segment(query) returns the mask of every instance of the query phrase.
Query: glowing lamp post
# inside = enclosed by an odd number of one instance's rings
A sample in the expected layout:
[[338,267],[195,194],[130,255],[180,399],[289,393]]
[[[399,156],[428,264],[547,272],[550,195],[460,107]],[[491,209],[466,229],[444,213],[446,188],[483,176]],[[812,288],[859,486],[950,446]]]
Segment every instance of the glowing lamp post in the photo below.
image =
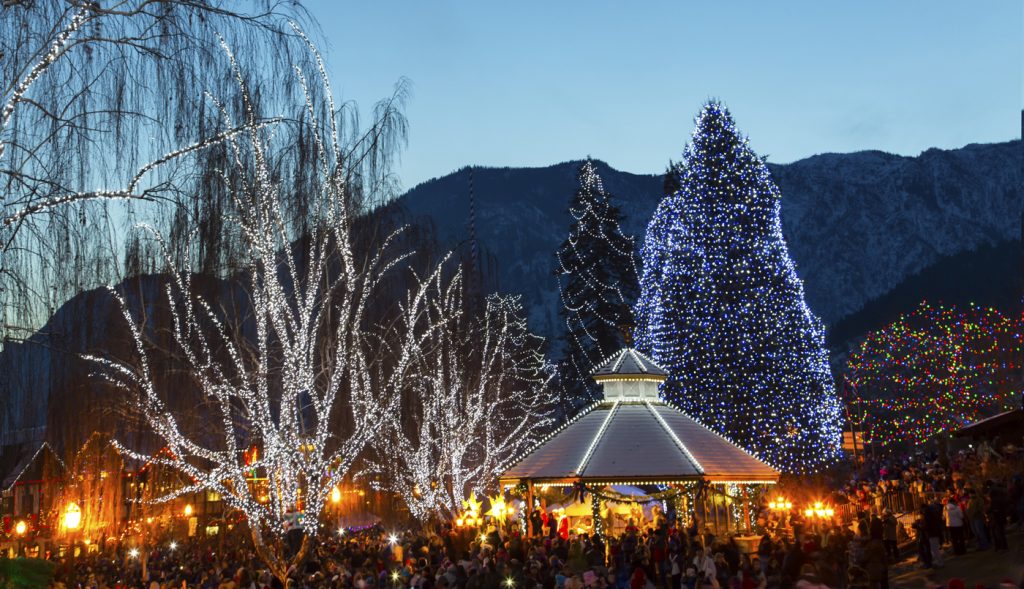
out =
[[814,503],[812,507],[809,507],[804,510],[804,514],[807,519],[814,522],[816,529],[821,523],[830,522],[834,516],[835,513],[833,508],[825,505],[820,501]]
[[28,528],[27,523],[23,520],[19,520],[14,527],[14,531],[17,537],[17,552],[18,556],[21,556],[22,548],[22,539],[26,533]]
[[768,508],[775,511],[788,511],[792,509],[793,505],[790,501],[780,497],[773,501],[769,502]]
[[187,518],[192,516],[194,511],[193,507],[191,504],[187,504],[184,508],[184,516]]
[[70,502],[67,506],[63,518],[64,527],[68,530],[72,531],[78,529],[81,523],[81,509],[76,503]]
[[341,500],[341,490],[336,486],[332,488],[330,496],[331,502],[335,504],[339,503]]

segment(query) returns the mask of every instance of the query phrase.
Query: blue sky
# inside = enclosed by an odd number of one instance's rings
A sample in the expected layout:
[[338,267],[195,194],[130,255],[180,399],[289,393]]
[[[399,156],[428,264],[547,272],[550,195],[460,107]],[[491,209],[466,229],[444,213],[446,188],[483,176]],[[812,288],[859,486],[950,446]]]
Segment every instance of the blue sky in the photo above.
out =
[[619,169],[640,173],[661,172],[670,158],[678,159],[702,101],[712,96],[726,102],[757,152],[780,164],[818,153],[878,149],[913,156],[930,147],[952,148],[975,142],[1002,141],[1020,137],[1024,59],[1024,4],[1018,0],[867,2],[539,2],[371,1],[309,0],[307,6],[320,25],[335,92],[369,110],[374,101],[388,95],[400,76],[411,78],[413,95],[406,112],[410,122],[410,143],[397,170],[406,188],[466,165],[541,166],[592,155]]

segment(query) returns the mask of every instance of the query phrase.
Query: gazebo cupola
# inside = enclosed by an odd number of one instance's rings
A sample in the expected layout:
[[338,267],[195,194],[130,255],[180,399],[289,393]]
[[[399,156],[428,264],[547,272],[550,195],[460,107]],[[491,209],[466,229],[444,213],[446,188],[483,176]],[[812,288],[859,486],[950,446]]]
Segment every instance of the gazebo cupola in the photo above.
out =
[[659,397],[658,387],[667,377],[667,373],[650,358],[631,347],[625,347],[599,366],[592,375],[593,379],[602,386],[605,401],[640,400],[656,401]]

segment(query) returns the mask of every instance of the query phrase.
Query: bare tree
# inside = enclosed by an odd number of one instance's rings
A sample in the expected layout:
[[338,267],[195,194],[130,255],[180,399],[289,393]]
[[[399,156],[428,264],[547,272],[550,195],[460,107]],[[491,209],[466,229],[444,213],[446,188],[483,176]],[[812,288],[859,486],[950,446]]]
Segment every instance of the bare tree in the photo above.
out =
[[[168,453],[149,460],[184,473],[193,482],[160,499],[212,489],[247,518],[256,552],[282,582],[290,566],[304,561],[313,545],[330,491],[347,475],[356,457],[392,418],[402,392],[422,380],[424,346],[443,340],[442,332],[456,310],[434,302],[450,289],[439,263],[422,276],[410,277],[392,323],[380,324],[367,315],[390,275],[407,266],[409,252],[396,252],[397,233],[369,241],[352,227],[369,179],[377,178],[391,126],[401,119],[388,107],[365,134],[347,141],[341,131],[327,77],[317,57],[311,70],[295,67],[293,80],[302,91],[304,114],[274,127],[266,126],[240,66],[224,44],[242,100],[237,117],[229,106],[215,101],[223,117],[222,128],[244,130],[224,137],[230,165],[219,173],[229,197],[222,219],[226,230],[240,239],[238,281],[247,311],[241,315],[228,312],[231,301],[205,295],[195,286],[189,260],[195,259],[193,250],[180,255],[177,247],[198,248],[199,239],[174,244],[155,229],[147,229],[159,245],[171,277],[163,295],[172,317],[169,326],[154,325],[146,312],[115,291],[134,342],[134,358],[119,360],[90,355],[108,381],[130,394],[146,425],[167,445]],[[192,393],[207,417],[202,423],[184,423],[171,398],[184,393],[162,386],[155,359],[171,354],[175,370],[190,375]],[[301,545],[289,548],[284,531],[296,512],[305,514]],[[304,197],[305,220],[296,222],[293,209],[295,185],[314,189]],[[152,344],[161,330],[170,332],[170,351]],[[141,459],[148,454],[121,445],[126,455]],[[255,469],[266,483],[255,483],[249,474]],[[256,447],[256,458],[245,459],[246,451]]]
[[378,475],[375,480],[389,482],[391,490],[403,498],[412,515],[422,522],[455,517],[465,497],[494,490],[499,475],[508,462],[529,449],[552,424],[547,386],[551,373],[541,350],[543,339],[530,333],[519,297],[489,295],[475,315],[473,305],[466,305],[461,281],[457,278],[428,311],[442,321],[445,329],[435,330],[416,360],[418,367],[412,396],[392,418],[388,434],[377,437],[374,445],[378,459],[369,463],[368,474]]

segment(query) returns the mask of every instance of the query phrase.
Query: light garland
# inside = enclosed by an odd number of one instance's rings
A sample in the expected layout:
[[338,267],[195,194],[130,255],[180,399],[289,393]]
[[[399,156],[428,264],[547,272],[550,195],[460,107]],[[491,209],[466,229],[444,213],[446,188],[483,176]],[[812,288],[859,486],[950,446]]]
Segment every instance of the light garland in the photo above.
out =
[[54,458],[60,466],[62,470],[66,470],[66,465],[60,458],[49,444],[48,442],[42,442],[25,465],[14,478],[10,486],[3,490],[5,492],[10,492],[25,473],[32,465],[44,449],[48,449]]
[[598,430],[592,439],[574,472],[581,477],[585,468],[601,438],[607,429],[620,405],[620,401],[616,400],[613,404]]
[[561,305],[560,313],[565,323],[565,354],[560,364],[560,385],[568,398],[574,399],[600,396],[590,377],[602,356],[617,351],[620,346],[619,328],[631,320],[623,314],[635,297],[637,272],[634,240],[621,229],[623,215],[607,193],[592,161],[588,158],[577,171],[579,187],[570,204],[569,213],[572,218],[570,233],[556,253],[558,265],[557,275]]
[[711,101],[702,110],[678,172],[680,189],[662,200],[648,226],[642,253],[641,295],[636,308],[638,346],[668,370],[670,377],[662,388],[663,394],[683,411],[767,462],[795,472],[812,472],[838,458],[841,438],[841,409],[836,397],[824,344],[824,328],[804,302],[803,286],[790,259],[781,230],[779,192],[764,161],[753,152],[723,105]]
[[693,465],[698,472],[703,475],[705,471],[698,460],[692,455],[686,446],[669,426],[664,419],[655,409],[649,401],[645,400],[644,404],[662,428],[670,437],[676,445]]

